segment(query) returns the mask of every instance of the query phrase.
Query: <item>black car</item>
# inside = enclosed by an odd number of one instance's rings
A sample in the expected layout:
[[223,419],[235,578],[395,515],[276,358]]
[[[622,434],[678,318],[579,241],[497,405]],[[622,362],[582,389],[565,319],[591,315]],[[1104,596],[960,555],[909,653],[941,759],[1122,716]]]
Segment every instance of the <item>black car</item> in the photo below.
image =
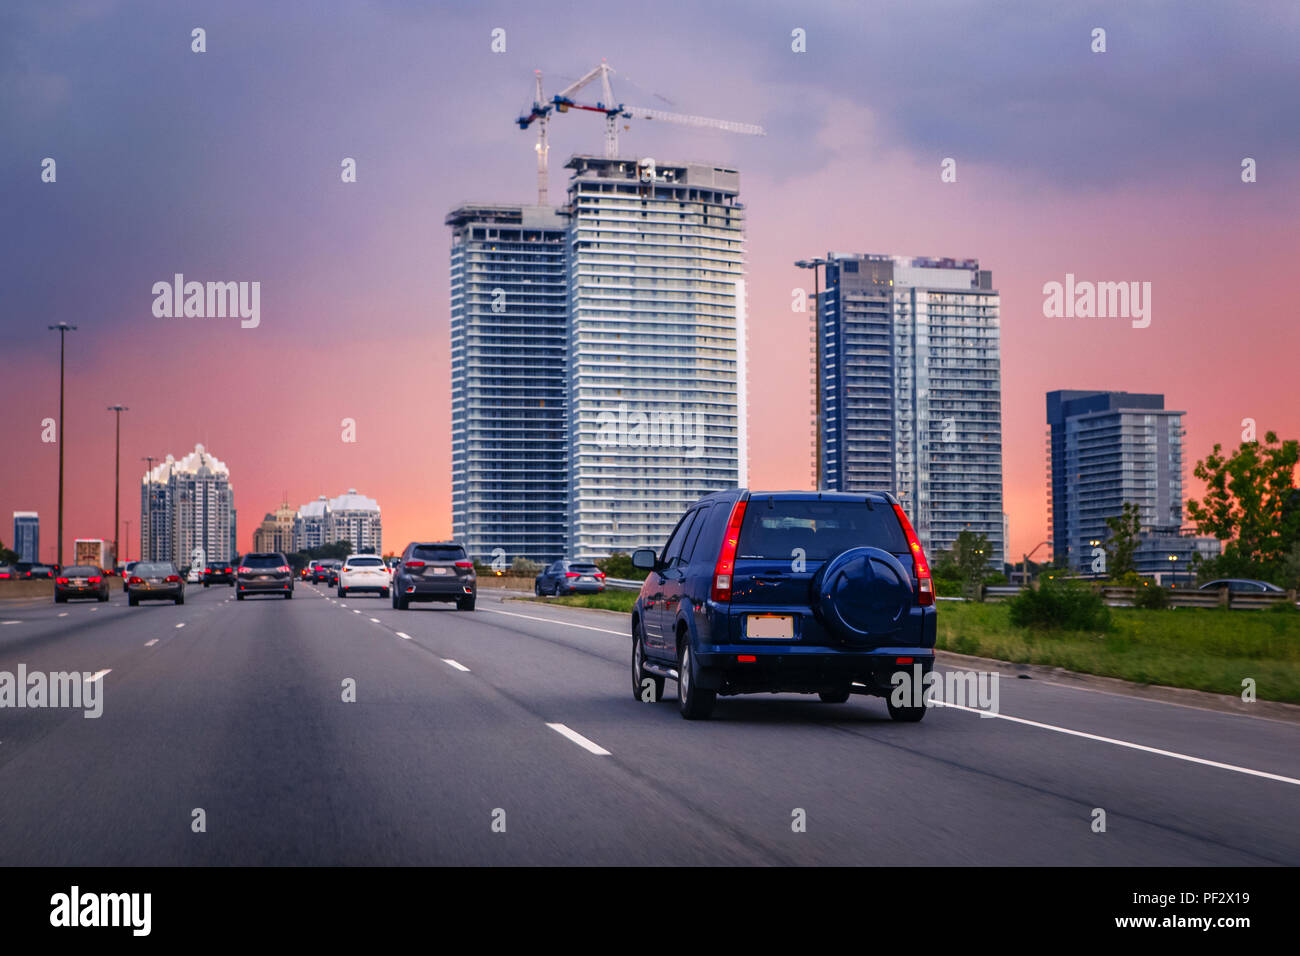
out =
[[[887,493],[763,492],[736,489],[712,494],[691,507],[660,550],[640,549],[631,555],[635,566],[649,572],[632,611],[632,690],[638,701],[661,700],[665,678],[677,680],[680,712],[688,719],[708,718],[719,695],[776,692],[816,693],[827,703],[843,703],[853,694],[885,696],[892,719],[919,722],[926,712],[921,684],[933,666],[937,626],[932,577],[920,543],[898,501]],[[893,700],[895,674],[903,674],[914,694]]]
[[475,608],[477,580],[473,564],[462,546],[454,542],[410,543],[403,552],[393,576],[392,589],[392,605],[394,609],[407,610],[410,602],[455,602],[458,610],[471,611]]
[[94,598],[101,602],[107,602],[109,598],[107,577],[102,569],[91,566],[70,566],[55,578],[55,588],[54,597],[55,603],[64,603],[71,598]]
[[129,606],[137,606],[141,600],[171,600],[178,605],[184,604],[184,582],[175,566],[169,562],[141,562],[135,564],[130,574],[123,580]]
[[226,584],[233,587],[235,583],[235,568],[233,563],[229,562],[208,563],[203,572],[203,584],[205,588],[215,584]]
[[535,578],[535,594],[539,596],[548,595],[591,593],[601,593],[605,588],[605,574],[592,562],[571,561],[563,559],[551,564]]
[[249,594],[280,594],[286,599],[292,599],[294,587],[293,575],[286,556],[280,553],[251,553],[243,557],[239,563],[236,574],[236,598],[241,601]]

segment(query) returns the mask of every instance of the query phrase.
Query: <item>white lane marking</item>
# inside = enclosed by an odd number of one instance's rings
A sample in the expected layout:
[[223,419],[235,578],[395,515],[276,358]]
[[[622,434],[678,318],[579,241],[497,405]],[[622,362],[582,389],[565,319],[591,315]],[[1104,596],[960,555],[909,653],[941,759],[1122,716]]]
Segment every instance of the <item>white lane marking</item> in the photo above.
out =
[[484,608],[487,613],[499,614],[547,623],[613,634],[630,638],[630,633],[574,623],[562,620],[554,619]]
[[600,747],[580,734],[561,723],[547,723],[548,727],[592,753],[598,755],[610,755],[610,752]]
[[84,679],[84,683],[89,683],[98,681],[111,671],[111,669],[103,669]]
[[374,623],[380,623],[379,619],[374,618],[370,618],[369,620]]
[[159,640],[155,638],[147,642],[144,646],[149,647],[157,644]]
[[91,612],[95,612],[99,610],[99,608],[97,607],[92,607],[89,609]]
[[177,629],[185,627],[187,625],[183,622],[175,625]]
[[[0,622],[0,624],[4,625],[8,625],[22,623],[20,620],[7,620]],[[66,616],[68,612],[64,612],[57,615],[60,617]]]
[[411,636],[403,632],[396,632],[397,636],[407,640],[412,640]]
[[1009,721],[1037,728],[1144,752],[1220,769],[1226,770],[1300,786],[1300,779],[1293,778],[1144,745],[1003,714],[991,714],[976,708],[938,701],[933,701],[935,705]]
[[452,659],[443,659],[446,664],[462,672],[470,672],[469,668]]
[[[61,612],[56,616],[62,618],[63,617],[68,616],[69,612],[64,611],[66,612]],[[18,623],[16,622],[3,622],[6,623]]]
[[362,612],[361,611],[357,609],[353,609],[353,613],[355,614],[359,614]]

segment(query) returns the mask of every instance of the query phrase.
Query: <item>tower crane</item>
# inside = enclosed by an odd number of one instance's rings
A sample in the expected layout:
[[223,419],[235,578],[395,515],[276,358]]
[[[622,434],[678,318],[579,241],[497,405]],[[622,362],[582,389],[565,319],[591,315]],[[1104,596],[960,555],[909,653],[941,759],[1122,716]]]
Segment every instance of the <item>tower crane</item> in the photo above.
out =
[[[603,58],[596,67],[547,101],[543,95],[541,71],[535,71],[536,84],[535,97],[530,112],[517,118],[515,123],[524,131],[536,123],[538,130],[538,142],[535,148],[538,155],[538,205],[546,205],[548,200],[548,154],[547,129],[552,113],[567,113],[571,108],[605,115],[605,157],[616,158],[618,154],[618,124],[620,119],[638,119],[663,121],[699,128],[708,128],[748,135],[766,135],[763,127],[753,124],[682,114],[615,103],[610,78],[613,71]],[[601,99],[593,104],[576,102],[572,96],[596,80],[601,82]]]

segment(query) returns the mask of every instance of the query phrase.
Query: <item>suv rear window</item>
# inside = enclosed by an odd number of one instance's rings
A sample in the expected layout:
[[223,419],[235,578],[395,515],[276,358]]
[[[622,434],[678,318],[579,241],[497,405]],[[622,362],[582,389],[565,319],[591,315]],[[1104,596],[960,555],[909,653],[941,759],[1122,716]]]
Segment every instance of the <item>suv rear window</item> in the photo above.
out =
[[893,553],[908,552],[906,538],[891,507],[882,503],[874,503],[870,509],[864,501],[825,501],[771,498],[764,496],[751,499],[747,505],[738,547],[738,559],[790,560],[796,549],[802,549],[807,560],[826,560],[853,547],[872,546]]
[[569,564],[569,570],[584,573],[594,573],[599,571],[598,566],[593,563],[585,563],[573,562]]
[[429,545],[418,545],[412,550],[411,559],[429,561],[455,561],[465,559],[466,553],[463,547],[457,546]]
[[99,569],[88,566],[74,566],[64,570],[64,576],[69,577],[84,577],[97,575],[100,573]]
[[275,568],[284,563],[278,554],[247,555],[242,563],[244,566],[252,568]]
[[382,566],[383,562],[379,557],[356,557],[348,561],[347,564],[352,567],[371,567]]

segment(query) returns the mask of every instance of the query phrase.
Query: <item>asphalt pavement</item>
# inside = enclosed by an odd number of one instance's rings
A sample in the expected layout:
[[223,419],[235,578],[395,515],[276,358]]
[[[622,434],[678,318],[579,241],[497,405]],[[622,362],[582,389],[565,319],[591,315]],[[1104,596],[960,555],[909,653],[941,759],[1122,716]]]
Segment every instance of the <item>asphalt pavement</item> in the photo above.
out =
[[375,596],[338,597],[322,586],[298,585],[293,601],[270,597],[236,602],[230,587],[188,587],[186,605],[94,603],[0,605],[0,673],[77,671],[98,684],[103,714],[94,719],[73,708],[0,708],[0,865],[696,864],[1241,865],[1300,864],[1300,726],[1028,680],[1001,679],[998,717],[938,706],[919,724],[892,723],[882,700],[856,696],[844,705],[793,695],[722,698],[709,722],[682,721],[670,680],[664,701],[647,705],[631,698],[627,616],[518,601],[484,588],[472,613],[446,605],[415,605],[403,613]]

